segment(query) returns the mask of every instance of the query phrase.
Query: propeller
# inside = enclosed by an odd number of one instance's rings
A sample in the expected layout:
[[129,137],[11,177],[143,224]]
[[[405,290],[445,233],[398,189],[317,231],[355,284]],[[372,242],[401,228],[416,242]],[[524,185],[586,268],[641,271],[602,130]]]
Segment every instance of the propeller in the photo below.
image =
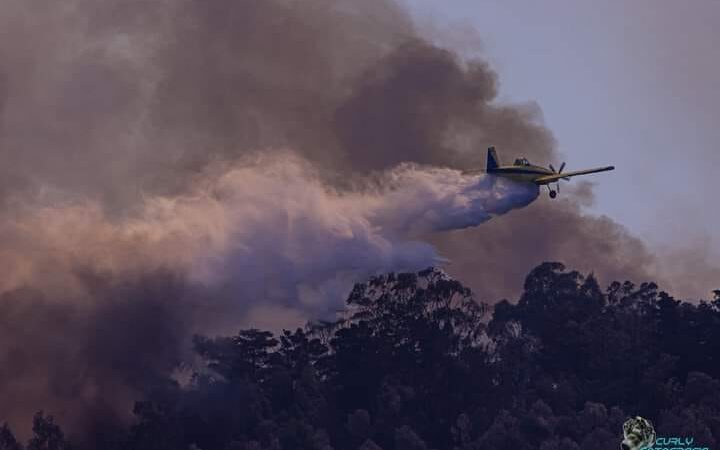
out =
[[[560,167],[557,171],[551,163],[549,166],[553,173],[559,174],[563,174],[562,173],[567,163],[563,162]],[[560,190],[560,184],[558,181],[556,190],[557,190],[558,194]],[[564,177],[560,179],[567,181],[570,179],[566,177]]]
[[556,170],[552,164],[549,165],[550,170],[551,169],[553,173],[560,174],[562,173],[566,165],[566,164],[564,161],[561,165],[559,170]]
[[[566,163],[564,162],[563,162],[558,172],[560,174],[562,173],[564,168],[565,168]],[[562,179],[566,181],[568,181],[571,179],[568,177],[563,177]]]

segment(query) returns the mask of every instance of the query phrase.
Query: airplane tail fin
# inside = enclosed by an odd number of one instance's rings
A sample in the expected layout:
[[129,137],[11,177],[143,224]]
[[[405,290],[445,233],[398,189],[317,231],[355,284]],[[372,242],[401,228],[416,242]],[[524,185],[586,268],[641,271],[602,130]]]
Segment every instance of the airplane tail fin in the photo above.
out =
[[499,160],[494,146],[488,147],[487,158],[487,162],[486,171],[489,172],[499,167]]

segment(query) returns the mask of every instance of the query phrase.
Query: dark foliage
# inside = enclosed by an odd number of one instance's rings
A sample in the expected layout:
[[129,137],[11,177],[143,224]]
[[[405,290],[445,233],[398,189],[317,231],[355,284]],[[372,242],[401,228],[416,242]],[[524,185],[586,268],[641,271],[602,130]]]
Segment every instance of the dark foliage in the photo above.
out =
[[41,410],[33,417],[33,436],[27,444],[27,450],[69,450],[71,447],[65,439],[64,435],[60,427],[54,423],[53,416],[45,415]]
[[14,435],[6,423],[0,428],[0,450],[20,450],[21,447]]
[[[197,369],[190,387],[173,386],[135,404],[136,423],[105,445],[105,449],[162,450],[192,449],[217,450],[313,449],[409,450],[440,449],[552,450],[618,448],[622,423],[630,414],[651,418],[661,433],[691,436],[703,446],[714,448],[720,439],[720,291],[715,291],[713,301],[694,304],[677,301],[652,283],[613,282],[604,292],[593,276],[566,270],[561,263],[543,263],[528,275],[521,298],[515,305],[505,300],[495,305],[492,317],[486,317],[487,307],[475,301],[468,289],[438,270],[379,276],[356,286],[349,297],[346,317],[274,336],[269,332],[249,328],[232,337],[196,338],[195,346],[205,365]],[[28,450],[64,450],[70,447],[51,416],[37,413]],[[0,428],[0,450],[17,450],[21,448],[6,425]]]

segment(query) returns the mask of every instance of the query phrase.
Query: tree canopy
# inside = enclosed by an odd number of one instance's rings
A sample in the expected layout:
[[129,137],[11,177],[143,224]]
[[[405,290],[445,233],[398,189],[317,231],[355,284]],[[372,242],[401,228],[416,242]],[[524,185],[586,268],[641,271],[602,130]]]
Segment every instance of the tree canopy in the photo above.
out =
[[[491,307],[476,300],[470,290],[438,269],[381,275],[356,285],[347,299],[347,309],[341,318],[274,335],[268,331],[245,328],[232,337],[196,337],[193,344],[201,361],[188,387],[173,383],[135,404],[135,422],[103,443],[103,449],[166,450],[262,450],[279,449],[306,450],[358,449],[362,450],[579,449],[618,448],[625,418],[636,415],[651,418],[660,434],[690,436],[703,446],[713,448],[720,440],[720,291],[715,291],[713,300],[691,303],[678,301],[652,283],[612,282],[604,291],[593,276],[566,269],[561,263],[544,263],[529,272],[517,303],[504,300]],[[34,419],[34,436],[24,448],[28,450],[65,450],[71,446],[52,417],[39,412]],[[6,425],[0,428],[0,450],[23,449]],[[80,442],[76,447],[98,448],[96,443]]]

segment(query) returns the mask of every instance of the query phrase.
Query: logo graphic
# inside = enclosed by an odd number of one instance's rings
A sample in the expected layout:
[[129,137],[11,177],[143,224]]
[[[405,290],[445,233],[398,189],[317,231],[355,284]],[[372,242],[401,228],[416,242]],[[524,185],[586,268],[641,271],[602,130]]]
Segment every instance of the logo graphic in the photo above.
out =
[[624,438],[621,444],[621,450],[639,450],[652,447],[655,442],[656,434],[652,422],[639,416],[635,416],[634,418],[631,418],[626,421],[623,426],[623,432]]
[[709,450],[708,447],[698,445],[691,436],[680,437],[676,436],[657,436],[653,426],[652,422],[639,416],[627,420],[623,425],[623,432],[624,438],[621,444],[621,450]]

